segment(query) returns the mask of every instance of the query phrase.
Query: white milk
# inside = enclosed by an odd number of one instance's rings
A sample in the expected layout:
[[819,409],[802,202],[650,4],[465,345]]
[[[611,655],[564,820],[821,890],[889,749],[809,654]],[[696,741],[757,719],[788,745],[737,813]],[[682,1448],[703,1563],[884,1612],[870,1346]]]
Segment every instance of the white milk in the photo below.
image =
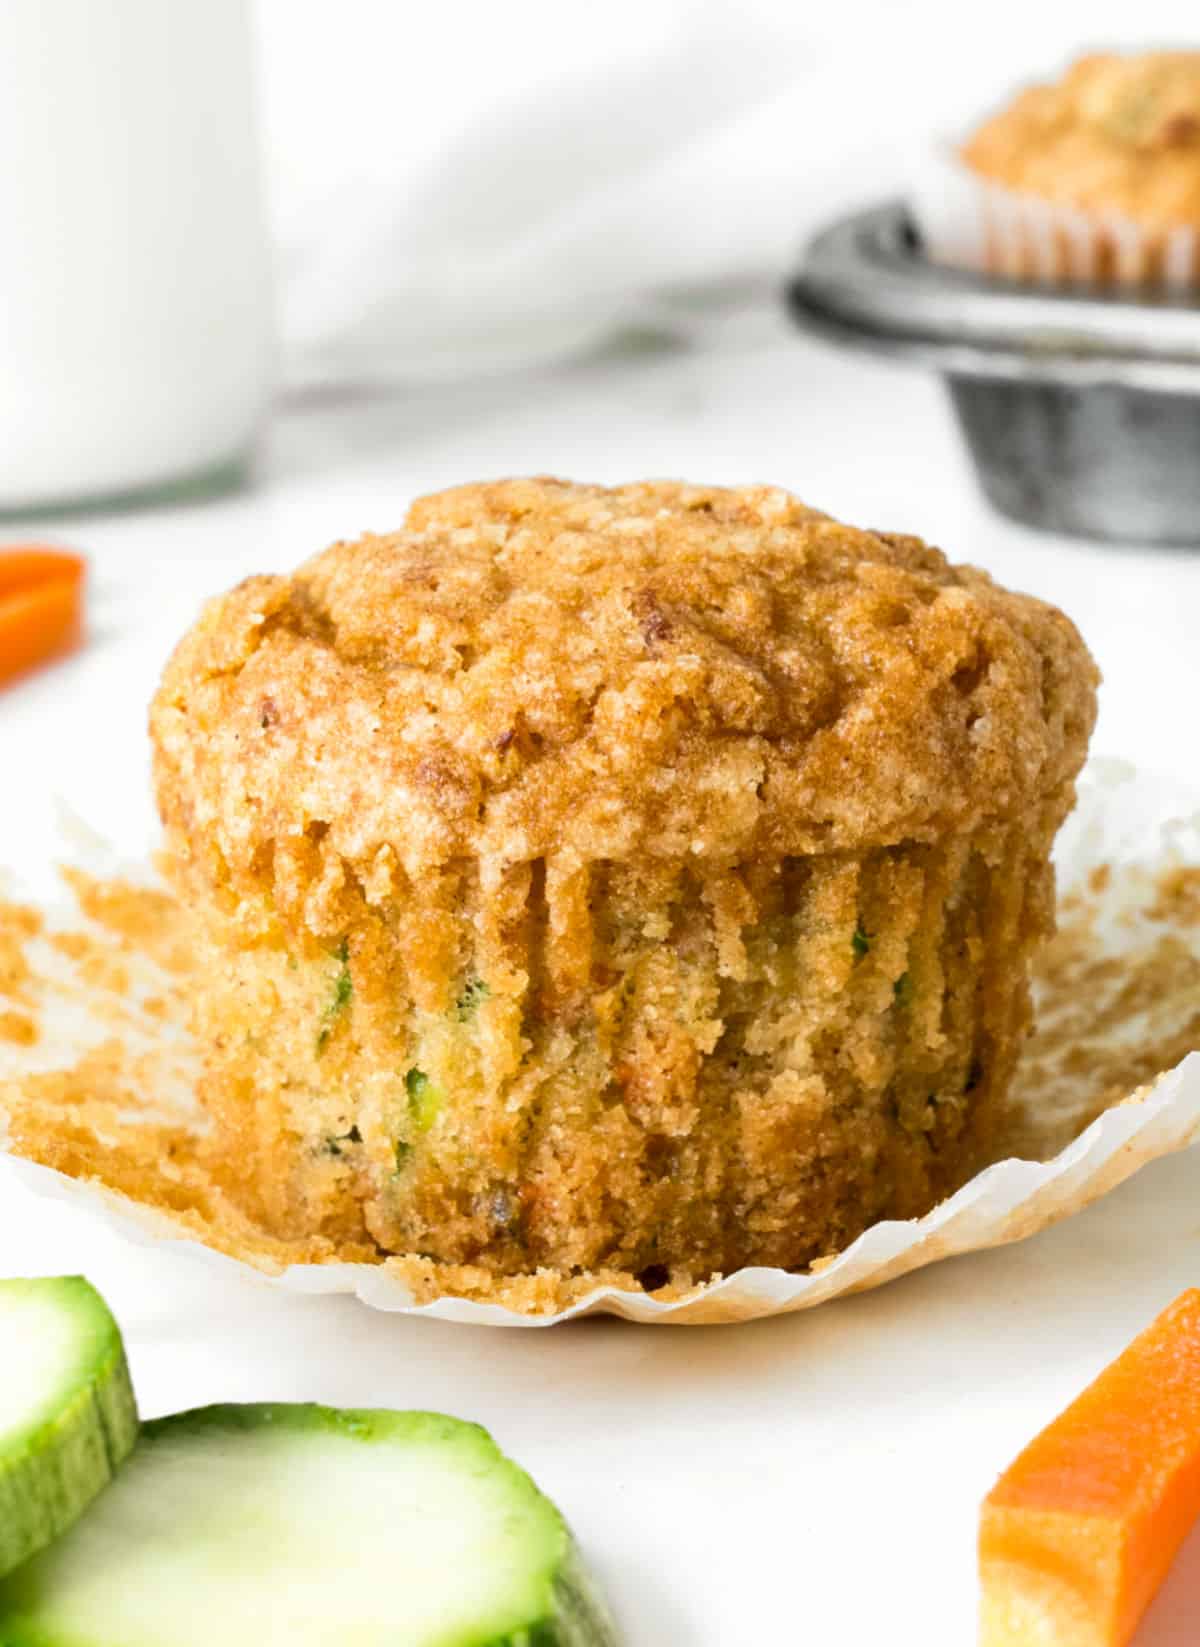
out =
[[200,481],[244,460],[266,409],[271,375],[268,269],[253,92],[250,29],[245,0],[0,0],[0,510],[77,502]]

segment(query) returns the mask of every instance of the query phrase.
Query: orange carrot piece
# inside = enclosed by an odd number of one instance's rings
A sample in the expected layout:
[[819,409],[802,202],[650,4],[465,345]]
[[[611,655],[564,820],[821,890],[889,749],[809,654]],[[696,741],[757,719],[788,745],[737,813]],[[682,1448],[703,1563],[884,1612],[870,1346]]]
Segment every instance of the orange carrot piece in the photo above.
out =
[[29,544],[22,544],[9,547],[0,546],[0,599],[14,592],[45,582],[66,580],[81,581],[85,570],[85,561],[77,554],[48,546]]
[[29,669],[69,650],[80,641],[82,633],[82,586],[79,579],[60,579],[39,583],[0,597],[0,683],[10,680]]
[[1119,1358],[1023,1451],[983,1502],[979,1544],[982,1590],[980,1647],[1125,1647],[1200,1511],[1200,1289],[1184,1293]]

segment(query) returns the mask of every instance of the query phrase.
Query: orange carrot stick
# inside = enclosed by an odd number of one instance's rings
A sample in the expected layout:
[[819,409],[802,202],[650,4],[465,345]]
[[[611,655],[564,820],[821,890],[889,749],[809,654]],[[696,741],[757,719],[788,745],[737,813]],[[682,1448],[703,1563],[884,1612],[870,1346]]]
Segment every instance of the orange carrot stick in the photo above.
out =
[[78,643],[82,633],[82,586],[80,580],[59,578],[0,596],[0,684],[35,666],[69,650]]
[[1191,1290],[1169,1307],[1082,1395],[1027,1447],[990,1492],[982,1509],[979,1550],[982,1587],[980,1647],[1125,1647],[1200,1511],[1200,1290]]
[[86,564],[82,558],[72,552],[41,545],[21,544],[10,547],[0,547],[0,598],[39,583],[67,579],[77,581],[82,579]]

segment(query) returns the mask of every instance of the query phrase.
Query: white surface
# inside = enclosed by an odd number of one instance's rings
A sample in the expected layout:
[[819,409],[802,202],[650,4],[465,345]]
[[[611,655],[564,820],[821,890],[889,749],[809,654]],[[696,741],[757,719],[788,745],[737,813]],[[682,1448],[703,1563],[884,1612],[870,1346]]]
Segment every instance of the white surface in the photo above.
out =
[[[1200,1280],[1195,1154],[1160,1163],[1077,1219],[1016,1248],[941,1265],[870,1295],[755,1327],[648,1332],[613,1321],[513,1334],[374,1315],[347,1300],[291,1299],[123,1244],[82,1215],[8,1187],[0,1211],[0,1274],[83,1270],[109,1297],[128,1334],[134,1376],[147,1414],[218,1399],[282,1398],[439,1407],[484,1422],[561,1503],[604,1576],[634,1647],[732,1647],[757,1641],[810,1640],[824,1647],[960,1647],[973,1638],[973,1538],[978,1501],[1013,1453],[1173,1295]],[[284,568],[334,537],[395,524],[413,492],[479,475],[543,469],[607,481],[649,474],[780,482],[861,524],[919,531],[1013,584],[1059,600],[1078,621],[1107,673],[1096,749],[1194,780],[1200,554],[1097,548],[1038,535],[990,517],[977,497],[939,389],[924,377],[840,357],[782,334],[740,354],[629,359],[540,378],[291,412],[276,428],[258,491],[205,508],[74,523],[58,533],[95,556],[95,640],[81,657],[0,696],[0,863],[38,852],[53,786],[112,837],[140,851],[151,831],[142,722],[158,667],[201,596],[255,569]],[[1153,1647],[1192,1641],[1163,1627]]]
[[0,509],[110,495],[188,478],[241,456],[258,428],[268,400],[273,349],[268,308],[268,252],[255,123],[248,0],[212,0],[171,8],[146,0],[7,0],[0,8],[0,218],[6,237],[0,279]]

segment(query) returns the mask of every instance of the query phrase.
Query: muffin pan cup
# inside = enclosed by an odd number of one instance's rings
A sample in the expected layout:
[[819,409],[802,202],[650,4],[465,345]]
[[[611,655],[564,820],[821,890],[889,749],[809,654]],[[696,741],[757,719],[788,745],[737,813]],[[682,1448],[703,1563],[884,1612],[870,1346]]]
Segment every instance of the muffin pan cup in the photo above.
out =
[[803,328],[841,344],[930,366],[943,376],[986,497],[1002,514],[1036,527],[1089,538],[1187,546],[1200,544],[1200,305],[1175,297],[1066,291],[990,278],[932,264],[923,255],[903,203],[893,202],[842,218],[816,236],[787,292],[790,312]]

